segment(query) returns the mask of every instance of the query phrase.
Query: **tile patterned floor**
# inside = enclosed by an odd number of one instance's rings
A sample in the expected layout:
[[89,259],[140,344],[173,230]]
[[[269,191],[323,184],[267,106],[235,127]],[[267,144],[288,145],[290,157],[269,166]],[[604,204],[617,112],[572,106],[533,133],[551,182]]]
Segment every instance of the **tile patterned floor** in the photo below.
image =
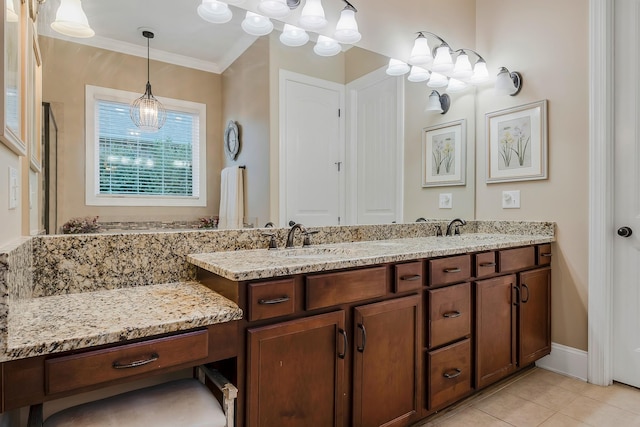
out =
[[413,427],[535,427],[623,427],[640,426],[640,390],[619,383],[609,387],[600,387],[538,368],[534,368],[481,392],[458,405],[453,409],[432,416]]

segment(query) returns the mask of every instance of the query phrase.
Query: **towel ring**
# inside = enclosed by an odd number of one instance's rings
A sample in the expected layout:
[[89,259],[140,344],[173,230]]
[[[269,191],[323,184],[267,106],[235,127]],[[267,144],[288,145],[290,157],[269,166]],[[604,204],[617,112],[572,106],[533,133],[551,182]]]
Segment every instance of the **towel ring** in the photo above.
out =
[[230,160],[235,160],[239,152],[240,148],[240,140],[239,136],[238,127],[235,121],[231,120],[228,123],[224,133],[224,138],[225,150]]

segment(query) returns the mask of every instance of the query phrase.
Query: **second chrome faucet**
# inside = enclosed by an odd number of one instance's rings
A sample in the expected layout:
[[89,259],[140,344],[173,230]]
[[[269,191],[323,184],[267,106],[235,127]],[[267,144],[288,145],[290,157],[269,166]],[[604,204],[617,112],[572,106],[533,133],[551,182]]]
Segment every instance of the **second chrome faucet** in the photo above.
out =
[[[448,225],[446,229],[446,236],[452,236],[453,234],[458,235],[460,234],[459,226],[463,226],[466,225],[466,221],[459,218],[456,218],[451,221]],[[452,230],[453,227],[453,232]]]

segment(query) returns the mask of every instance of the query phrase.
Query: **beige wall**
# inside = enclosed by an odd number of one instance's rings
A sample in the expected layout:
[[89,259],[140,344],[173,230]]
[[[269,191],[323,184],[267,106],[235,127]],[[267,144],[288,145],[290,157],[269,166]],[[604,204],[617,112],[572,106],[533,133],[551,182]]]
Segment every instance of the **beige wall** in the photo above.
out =
[[245,165],[245,221],[256,221],[258,226],[262,226],[269,221],[269,151],[270,147],[269,136],[269,43],[267,38],[260,38],[222,74],[223,126],[230,120],[236,121],[240,130],[241,142],[240,152],[236,160],[232,162],[224,153],[225,166],[232,164]]
[[[535,220],[548,220],[557,222],[557,242],[554,246],[552,286],[553,310],[552,338],[554,342],[583,350],[587,350],[588,232],[588,36],[588,3],[581,0],[543,0],[535,2],[524,0],[483,0],[477,3],[477,48],[487,55],[490,70],[496,71],[500,65],[522,72],[524,83],[522,92],[514,97],[495,97],[490,89],[481,90],[477,99],[477,162],[476,215],[478,219]],[[485,136],[484,113],[548,98],[549,179],[541,181],[485,184]],[[521,209],[504,211],[501,207],[501,191],[521,190]]]
[[146,75],[146,59],[41,36],[40,43],[43,60],[43,101],[54,103],[64,111],[56,116],[61,133],[58,156],[59,168],[58,217],[60,225],[72,217],[98,215],[102,221],[192,220],[202,216],[217,215],[219,203],[220,171],[222,163],[221,76],[214,74],[151,60],[151,80],[154,95],[191,101],[207,104],[207,207],[102,207],[85,205],[85,137],[84,114],[85,84],[130,91],[143,94]]

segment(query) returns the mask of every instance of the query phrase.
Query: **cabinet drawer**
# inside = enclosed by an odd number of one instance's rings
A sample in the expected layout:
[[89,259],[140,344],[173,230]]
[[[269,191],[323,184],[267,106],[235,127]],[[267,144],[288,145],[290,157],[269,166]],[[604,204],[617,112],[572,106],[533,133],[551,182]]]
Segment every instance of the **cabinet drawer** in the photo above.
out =
[[45,385],[47,394],[69,391],[92,385],[150,372],[154,370],[200,361],[208,356],[208,335],[206,329],[174,336],[72,355],[54,358],[45,361]]
[[468,339],[457,343],[428,353],[428,372],[429,376],[427,379],[429,386],[428,394],[429,408],[434,409],[440,408],[458,400],[468,394],[472,390],[471,381],[471,351],[470,340]]
[[251,283],[248,287],[248,305],[249,311],[248,320],[253,321],[287,315],[295,312],[295,306],[294,279],[281,280],[258,283]]
[[449,284],[466,281],[471,277],[471,259],[470,255],[461,255],[444,258],[429,260],[429,286],[435,286]]
[[359,270],[315,275],[306,277],[306,309],[315,309],[384,296],[386,294],[387,278],[387,267],[375,267]]
[[469,282],[464,284],[456,285],[429,291],[429,310],[428,339],[429,347],[432,348],[469,336],[471,331],[471,287]]
[[552,252],[551,251],[551,244],[545,244],[536,246],[537,254],[537,265],[543,266],[546,265],[550,265],[551,263]]
[[474,263],[475,273],[475,277],[479,278],[491,275],[496,273],[497,269],[496,254],[494,250],[490,252],[478,253],[474,256],[475,261]]
[[532,246],[525,247],[498,251],[498,262],[499,272],[509,272],[529,268],[535,266],[535,248]]
[[398,293],[420,289],[423,285],[423,266],[422,262],[410,262],[412,263],[399,264],[395,266],[395,271],[394,292]]

